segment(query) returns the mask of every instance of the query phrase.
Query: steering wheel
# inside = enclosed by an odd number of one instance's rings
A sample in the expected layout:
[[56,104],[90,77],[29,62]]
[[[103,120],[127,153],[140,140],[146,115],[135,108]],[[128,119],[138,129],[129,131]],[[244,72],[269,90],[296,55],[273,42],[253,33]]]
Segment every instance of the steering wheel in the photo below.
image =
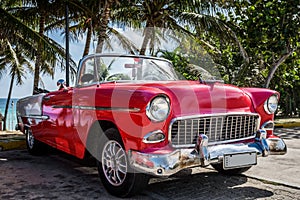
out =
[[118,74],[113,74],[109,76],[104,80],[109,81],[124,80],[130,80],[130,77],[128,75],[120,73],[116,73]]

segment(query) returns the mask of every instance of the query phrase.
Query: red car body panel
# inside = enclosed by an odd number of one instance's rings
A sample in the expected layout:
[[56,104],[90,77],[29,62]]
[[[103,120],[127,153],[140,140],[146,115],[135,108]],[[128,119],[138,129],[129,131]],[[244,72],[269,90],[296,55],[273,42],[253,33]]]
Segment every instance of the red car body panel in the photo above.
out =
[[[131,150],[136,150],[142,152],[152,152],[156,151],[161,153],[172,150],[168,140],[170,124],[173,119],[180,117],[198,115],[241,113],[258,113],[260,117],[260,126],[266,122],[273,121],[275,115],[266,113],[264,109],[264,103],[271,95],[275,94],[280,95],[275,91],[267,89],[251,88],[241,88],[217,82],[209,83],[201,83],[198,81],[180,81],[153,81],[131,82],[117,82],[97,83],[84,86],[79,85],[69,89],[51,92],[44,96],[42,102],[42,115],[47,116],[47,120],[28,121],[29,119],[23,116],[22,118],[23,124],[31,128],[36,139],[56,148],[80,158],[85,156],[87,138],[92,126],[99,121],[104,121],[113,124],[118,130],[122,138],[124,145],[126,151]],[[148,103],[154,98],[161,95],[166,96],[170,101],[170,112],[167,118],[161,122],[154,122],[149,119],[146,114],[146,108]],[[144,136],[150,132],[160,129],[166,136],[165,140],[158,143],[149,144],[142,142]],[[273,137],[273,131],[268,130],[268,137]]]
[[[255,112],[259,113],[261,117],[261,125],[265,122],[273,119],[273,115],[269,115],[264,111],[263,106],[264,101],[275,92],[267,89],[247,88],[240,89],[234,86],[226,85],[218,83],[212,84],[201,84],[197,81],[170,81],[166,82],[133,84],[125,83],[112,83],[93,85],[87,87],[71,88],[66,91],[62,90],[49,93],[43,99],[43,115],[49,116],[48,120],[39,123],[31,126],[36,138],[45,143],[82,159],[85,154],[85,145],[88,133],[91,127],[95,122],[103,120],[116,124],[119,131],[123,139],[126,150],[132,149],[147,152],[159,149],[163,152],[169,148],[167,139],[157,144],[144,144],[141,139],[148,133],[154,130],[161,130],[168,135],[169,124],[172,119],[181,116],[218,113]],[[165,95],[170,98],[171,106],[171,111],[169,117],[164,122],[156,123],[151,122],[145,114],[146,104],[153,98],[158,95]],[[86,109],[80,110],[79,106]],[[92,109],[90,105],[95,105]]]

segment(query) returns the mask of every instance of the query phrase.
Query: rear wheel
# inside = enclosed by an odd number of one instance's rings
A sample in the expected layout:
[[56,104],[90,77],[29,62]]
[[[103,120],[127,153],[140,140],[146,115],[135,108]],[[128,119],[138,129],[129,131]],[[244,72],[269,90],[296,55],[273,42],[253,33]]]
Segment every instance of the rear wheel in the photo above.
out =
[[251,168],[251,166],[249,167],[237,168],[225,170],[223,167],[223,164],[221,163],[217,163],[219,164],[212,164],[213,168],[219,172],[223,174],[229,175],[233,175],[242,174],[244,172],[245,172]]
[[109,193],[116,196],[121,197],[129,197],[139,192],[147,185],[150,177],[144,174],[135,172],[130,166],[123,144],[118,131],[114,128],[109,128],[111,129],[106,130],[101,140],[98,150],[100,156],[97,162],[98,170],[100,178],[104,186]]
[[26,144],[28,152],[33,155],[41,155],[45,153],[46,149],[46,148],[45,144],[42,143],[36,140],[33,134],[31,129],[27,129],[25,133],[26,135]]

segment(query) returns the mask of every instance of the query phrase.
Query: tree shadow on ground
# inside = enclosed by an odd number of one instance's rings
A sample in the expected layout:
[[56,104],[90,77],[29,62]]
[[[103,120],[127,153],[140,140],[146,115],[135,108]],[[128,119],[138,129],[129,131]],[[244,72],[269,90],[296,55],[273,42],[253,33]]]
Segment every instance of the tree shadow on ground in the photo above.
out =
[[[156,197],[160,199],[165,199],[159,197],[172,197],[172,199],[250,199],[265,198],[270,197],[274,195],[274,193],[265,189],[261,189],[263,186],[261,188],[253,186],[249,186],[247,183],[248,179],[246,176],[233,176],[223,175],[217,172],[211,171],[212,172],[199,173],[190,175],[186,174],[163,180],[160,183],[157,179],[151,182],[148,187],[147,190],[157,195]],[[262,183],[258,182],[259,183],[263,185]]]
[[300,139],[300,127],[297,127],[293,128],[275,128],[274,133],[276,135],[282,138],[283,139]]

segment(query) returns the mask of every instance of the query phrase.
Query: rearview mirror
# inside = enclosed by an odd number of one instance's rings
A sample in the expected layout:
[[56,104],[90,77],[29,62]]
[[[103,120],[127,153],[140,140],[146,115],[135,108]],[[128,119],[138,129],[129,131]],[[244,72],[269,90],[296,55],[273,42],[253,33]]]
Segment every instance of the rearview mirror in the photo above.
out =
[[127,68],[141,68],[141,64],[125,64],[124,67]]

